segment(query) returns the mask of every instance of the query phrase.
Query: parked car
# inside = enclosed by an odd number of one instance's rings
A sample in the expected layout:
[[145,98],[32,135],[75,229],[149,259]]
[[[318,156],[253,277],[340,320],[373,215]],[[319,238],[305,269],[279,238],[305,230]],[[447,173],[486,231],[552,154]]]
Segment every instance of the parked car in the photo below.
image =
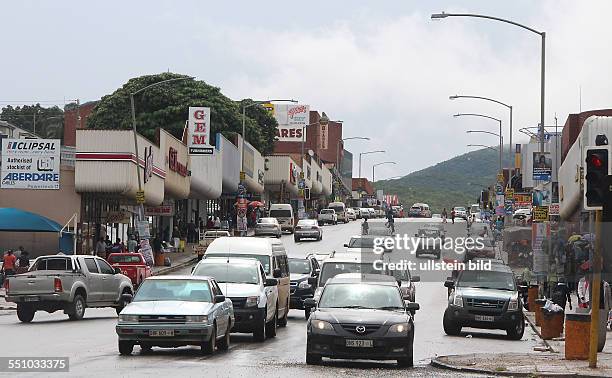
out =
[[357,216],[355,210],[351,208],[347,208],[346,210],[347,218],[349,221],[353,221],[357,219]]
[[278,313],[277,307],[278,301],[277,279],[273,278],[267,278],[263,267],[257,259],[249,258],[210,257],[201,261],[193,268],[192,276],[205,276],[214,277],[225,296],[231,299],[235,321],[233,325],[232,332],[253,333],[254,340],[261,341],[276,336]]
[[[347,253],[355,253],[374,254],[375,252],[374,248],[375,242],[376,237],[367,235],[353,235],[349,240],[349,242],[344,244],[346,254]],[[380,247],[383,248],[382,253],[388,253],[392,252],[392,249],[389,249],[383,246]]]
[[390,272],[395,278],[398,282],[403,298],[412,302],[416,302],[416,288],[414,283],[420,281],[420,276],[416,275],[411,275],[410,269],[397,269]]
[[322,230],[317,220],[311,219],[303,219],[299,220],[295,228],[294,235],[294,241],[297,242],[301,241],[302,239],[309,238],[314,239],[319,241],[322,240]]
[[338,219],[334,209],[322,209],[319,214],[318,218],[319,224],[334,224],[334,225],[338,223]]
[[431,218],[432,214],[428,204],[422,203],[415,203],[410,208],[408,213],[408,217],[410,217]]
[[442,241],[442,235],[439,229],[432,227],[427,228],[420,228],[415,235],[416,238],[420,238],[420,242],[419,242],[415,252],[415,256],[418,257],[421,255],[428,254],[434,255],[437,259],[441,259]]
[[258,219],[254,229],[255,236],[273,236],[280,239],[282,233],[280,225],[276,218],[266,217],[268,218],[262,218]]
[[513,217],[513,219],[522,220],[531,218],[531,213],[532,213],[531,209],[525,208],[523,209],[518,209],[514,212]]
[[306,300],[306,305],[315,308],[307,323],[306,364],[319,364],[323,357],[349,359],[359,359],[396,360],[401,367],[413,367],[414,322],[412,313],[420,308],[417,303],[403,301],[400,290],[394,281],[379,275],[341,274],[327,282],[318,304],[312,299]]
[[281,231],[288,231],[293,234],[294,228],[294,216],[293,207],[289,204],[271,204],[269,212],[269,217],[276,218],[281,227]]
[[455,207],[451,210],[454,210],[455,214],[455,218],[461,218],[467,221],[468,217],[467,211],[465,207]]
[[314,256],[311,255],[305,258],[289,258],[290,283],[291,291],[291,295],[290,308],[295,309],[304,309],[306,319],[308,319],[310,314],[311,308],[309,307],[304,307],[304,301],[309,298],[313,298],[316,287],[316,283],[309,283],[307,279],[319,277],[320,269],[319,263]]
[[108,261],[112,267],[120,269],[122,274],[130,278],[131,281],[134,288],[138,288],[143,281],[148,277],[152,275],[152,270],[146,263],[143,255],[139,253],[111,253],[108,257]]
[[359,207],[353,207],[351,208],[355,213],[356,219],[361,219],[362,217],[361,208]]
[[523,306],[512,270],[507,265],[497,264],[491,264],[491,270],[464,270],[460,271],[456,280],[447,280],[444,285],[452,290],[448,300],[448,305],[443,318],[443,325],[445,333],[449,335],[459,335],[463,326],[467,327],[487,329],[500,329],[505,330],[510,338],[517,340],[522,338],[525,327],[524,323]]
[[120,268],[114,268],[105,260],[95,256],[73,255],[48,255],[37,258],[28,272],[9,277],[5,281],[6,301],[17,303],[17,316],[21,322],[31,322],[34,317],[36,311],[45,311],[51,313],[62,309],[72,320],[79,320],[83,318],[87,307],[113,307],[119,315],[125,304],[122,294],[132,294],[134,290],[130,278],[122,274]]
[[229,231],[221,230],[210,230],[204,232],[203,238],[199,241],[198,245],[194,246],[194,253],[197,254],[198,260],[201,260],[207,248],[214,239],[221,237],[227,237],[231,236]]
[[120,355],[130,355],[135,345],[140,345],[141,351],[147,353],[155,346],[164,347],[175,347],[187,345],[199,345],[203,354],[213,354],[215,349],[228,350],[230,342],[230,334],[234,321],[232,302],[223,295],[214,278],[208,277],[180,276],[155,276],[146,279],[138,290],[131,303],[127,305],[119,315],[116,331],[118,338],[118,346]]
[[359,208],[359,218],[364,219],[368,219],[372,218],[372,214],[369,212],[368,208]]

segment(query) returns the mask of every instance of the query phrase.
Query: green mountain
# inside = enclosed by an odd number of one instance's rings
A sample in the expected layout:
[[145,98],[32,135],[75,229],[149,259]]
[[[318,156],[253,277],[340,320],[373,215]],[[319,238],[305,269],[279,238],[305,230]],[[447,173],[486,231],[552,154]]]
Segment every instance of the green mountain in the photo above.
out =
[[[423,202],[428,204],[434,213],[441,213],[444,207],[449,211],[454,206],[465,206],[475,203],[482,189],[494,184],[499,166],[499,154],[494,150],[483,148],[453,158],[422,170],[411,173],[399,179],[377,181],[375,185],[376,189],[383,189],[385,194],[397,194],[401,202],[405,207],[417,202]],[[504,153],[504,167],[510,166],[507,160],[507,153]]]

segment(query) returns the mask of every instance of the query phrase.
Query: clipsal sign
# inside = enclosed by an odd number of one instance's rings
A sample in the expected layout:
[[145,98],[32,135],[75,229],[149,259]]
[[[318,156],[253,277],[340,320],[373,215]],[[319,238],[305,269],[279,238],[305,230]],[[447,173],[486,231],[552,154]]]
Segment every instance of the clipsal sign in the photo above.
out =
[[188,176],[189,173],[186,165],[178,161],[178,151],[172,147],[169,148],[168,158],[168,162],[169,168],[170,170],[175,172],[182,176]]

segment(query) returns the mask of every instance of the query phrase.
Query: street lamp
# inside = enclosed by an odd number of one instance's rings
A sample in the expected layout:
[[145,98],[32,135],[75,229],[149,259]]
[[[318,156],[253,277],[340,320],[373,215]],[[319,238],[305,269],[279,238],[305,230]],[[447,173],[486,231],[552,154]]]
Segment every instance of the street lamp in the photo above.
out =
[[[134,138],[134,142],[136,159],[136,169],[138,180],[138,184],[139,192],[142,192],[142,179],[140,175],[140,167],[138,147],[138,143],[136,123],[136,116],[135,111],[134,96],[149,89],[166,83],[194,79],[194,77],[188,76],[183,77],[174,78],[161,81],[151,84],[140,89],[134,92],[130,92],[130,100],[132,120],[132,126]],[[142,220],[144,219],[144,207],[142,203],[140,203],[139,210],[139,219]]]
[[[463,98],[472,99],[477,99],[484,100],[496,103],[504,106],[509,109],[509,161],[511,162],[513,161],[512,150],[513,146],[512,142],[513,118],[513,106],[509,105],[498,100],[486,97],[479,96],[463,95],[455,95],[453,96],[449,96],[450,101],[451,100]],[[510,178],[513,174],[512,163],[510,166]]]
[[242,139],[243,139],[241,151],[241,172],[244,172],[244,154],[246,138],[245,132],[246,122],[246,109],[255,106],[267,103],[276,102],[286,102],[297,103],[297,100],[289,99],[272,99],[270,100],[266,100],[254,101],[248,105],[244,105],[242,111]]
[[541,32],[527,26],[505,19],[491,16],[476,14],[457,14],[441,12],[443,13],[432,14],[430,18],[434,20],[443,19],[449,17],[465,17],[482,18],[507,23],[524,29],[541,36],[541,80],[540,117],[540,128],[539,132],[540,144],[540,152],[544,152],[544,130],[545,92],[545,38],[546,34],[545,32]]
[[[336,163],[338,172],[340,172],[340,161],[339,152],[340,144],[347,140],[370,140],[370,138],[368,137],[364,137],[357,136],[353,137],[349,137],[338,140],[337,145],[337,156]],[[340,175],[341,177],[341,172]]]
[[394,161],[387,161],[379,163],[373,165],[372,168],[372,183],[374,183],[375,175],[375,167],[380,165],[389,164],[398,164]]
[[[471,116],[485,118],[497,121],[499,124],[499,130],[500,130],[498,135],[502,136],[502,122],[500,119],[486,115],[475,113],[459,113],[454,115],[454,117],[467,116]],[[503,166],[502,160],[503,152],[503,144],[500,144],[500,152],[499,150],[500,158],[500,173],[502,172]]]
[[497,152],[498,150],[498,148],[493,147],[484,145],[482,144],[468,144],[465,146],[470,147],[481,147],[485,148],[490,149]]
[[469,130],[465,132],[468,133],[483,133],[493,135],[499,137],[500,141],[500,148],[499,153],[500,151],[499,158],[499,172],[501,173],[503,172],[502,159],[503,135],[492,132],[481,130]]
[[360,153],[359,156],[359,178],[361,178],[361,167],[362,155],[377,153],[383,153],[387,151],[381,150],[375,150],[373,151],[369,151]]

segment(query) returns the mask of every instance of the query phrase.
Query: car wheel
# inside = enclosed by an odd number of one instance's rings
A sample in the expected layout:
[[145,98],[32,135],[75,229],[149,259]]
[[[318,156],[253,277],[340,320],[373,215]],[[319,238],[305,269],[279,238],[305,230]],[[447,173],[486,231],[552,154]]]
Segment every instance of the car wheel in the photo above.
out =
[[320,242],[322,239],[322,235],[321,233],[318,239]]
[[522,313],[519,320],[514,325],[507,329],[507,334],[511,339],[516,340],[521,340],[523,336],[525,327],[523,315],[522,317]]
[[140,344],[141,353],[139,354],[147,354],[151,352],[152,350],[152,345],[148,344]]
[[118,341],[118,345],[119,353],[122,355],[131,355],[134,347],[134,343],[129,341],[120,340]]
[[262,318],[260,322],[256,327],[258,327],[253,331],[253,336],[256,341],[264,341],[265,339],[266,321],[267,309],[264,309],[264,314],[263,312]]
[[273,319],[265,325],[265,334],[266,338],[274,338],[276,335],[277,328],[278,312],[278,306],[277,309],[274,313]]
[[413,367],[413,355],[412,348],[410,348],[409,356],[401,359],[396,360],[399,367]]
[[213,324],[212,331],[212,333],[209,340],[207,341],[202,342],[201,347],[201,353],[206,355],[210,355],[214,353],[216,345],[216,324]]
[[322,361],[322,356],[317,354],[309,353],[307,349],[306,356],[306,364],[311,365],[317,365],[321,363]]
[[27,304],[21,304],[21,303],[17,305],[17,314],[18,318],[21,322],[28,323],[32,321],[36,312],[31,305]]
[[461,330],[462,327],[458,325],[450,319],[450,317],[448,314],[448,308],[445,312],[443,320],[443,326],[444,330],[447,335],[456,336],[460,334]]
[[284,316],[283,317],[278,319],[278,326],[282,327],[286,327],[288,322],[289,301],[289,299],[288,299]]
[[311,308],[305,308],[305,318],[306,320],[309,319],[310,314],[311,312]]
[[298,242],[301,240],[297,237],[294,237],[294,242]]
[[219,341],[218,346],[219,350],[223,350],[226,351],[229,349],[230,343],[230,337],[231,323],[228,323],[228,326],[225,333],[224,338]]
[[81,294],[76,294],[71,304],[69,304],[68,315],[70,320],[81,320],[84,316],[85,311],[86,307],[86,303],[84,299]]

